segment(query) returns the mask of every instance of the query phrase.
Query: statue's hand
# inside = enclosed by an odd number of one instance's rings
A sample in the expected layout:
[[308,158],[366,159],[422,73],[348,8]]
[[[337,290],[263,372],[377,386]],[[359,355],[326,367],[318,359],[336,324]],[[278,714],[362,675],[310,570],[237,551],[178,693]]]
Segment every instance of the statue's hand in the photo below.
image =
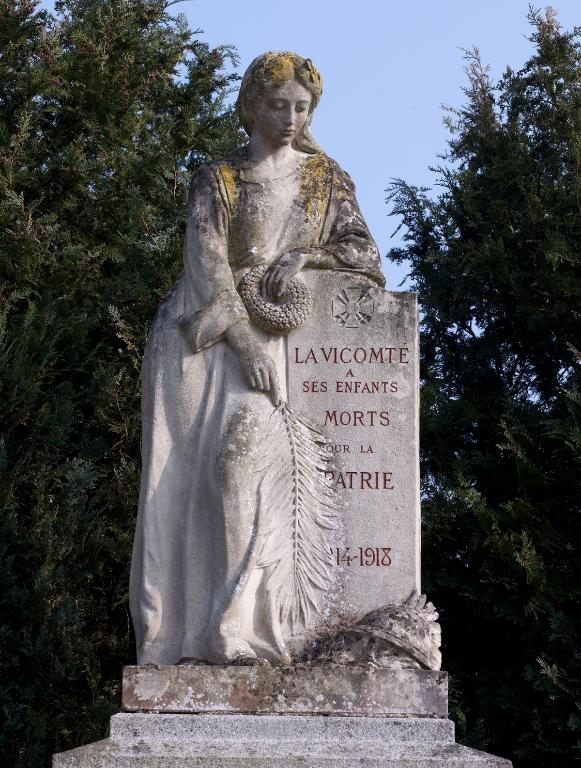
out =
[[275,406],[280,404],[280,390],[277,371],[273,360],[262,348],[255,338],[245,322],[239,322],[227,331],[226,336],[228,341],[237,354],[244,378],[251,388],[260,391],[269,392]]
[[307,261],[307,255],[298,250],[292,250],[281,255],[266,271],[261,282],[261,288],[265,297],[272,302],[277,302],[284,294],[287,288],[289,281],[298,274],[305,265]]

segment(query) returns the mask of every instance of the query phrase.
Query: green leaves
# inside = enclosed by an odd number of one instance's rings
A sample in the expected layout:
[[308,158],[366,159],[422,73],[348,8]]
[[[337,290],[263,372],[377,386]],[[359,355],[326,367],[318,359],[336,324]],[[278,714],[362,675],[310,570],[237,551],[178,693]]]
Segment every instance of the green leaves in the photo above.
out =
[[410,260],[412,279],[422,306],[422,445],[425,588],[442,613],[444,666],[453,674],[454,710],[466,742],[513,758],[515,766],[572,765],[579,757],[579,704],[581,697],[579,544],[581,540],[578,365],[581,295],[581,223],[579,199],[580,137],[576,123],[578,80],[581,69],[581,31],[562,32],[552,11],[543,16],[531,11],[533,55],[518,73],[508,69],[498,85],[491,82],[477,51],[467,52],[466,104],[448,117],[453,131],[439,176],[438,196],[396,180],[389,189],[394,212],[402,215],[405,246],[389,254],[396,261]]
[[159,302],[181,270],[181,256],[188,182],[195,168],[206,159],[230,151],[240,140],[236,119],[223,105],[224,94],[235,78],[224,71],[232,52],[225,48],[212,50],[194,37],[183,18],[171,16],[166,0],[63,0],[52,17],[24,0],[0,0],[0,469],[0,705],[3,715],[0,751],[5,763],[22,768],[49,765],[51,753],[101,738],[106,732],[108,716],[117,709],[120,668],[134,657],[127,607],[128,572],[139,485],[139,365],[146,334]]

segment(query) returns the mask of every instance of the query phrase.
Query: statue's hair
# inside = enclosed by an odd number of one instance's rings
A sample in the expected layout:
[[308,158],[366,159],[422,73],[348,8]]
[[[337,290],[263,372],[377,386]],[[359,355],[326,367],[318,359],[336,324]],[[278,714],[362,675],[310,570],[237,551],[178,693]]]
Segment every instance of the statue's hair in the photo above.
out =
[[253,60],[244,74],[236,104],[236,109],[241,123],[247,134],[251,135],[254,118],[255,102],[268,83],[281,83],[288,80],[296,80],[310,92],[312,96],[308,119],[293,142],[294,149],[310,153],[320,151],[310,132],[312,114],[320,99],[322,92],[322,80],[320,74],[311,61],[291,52],[268,52]]

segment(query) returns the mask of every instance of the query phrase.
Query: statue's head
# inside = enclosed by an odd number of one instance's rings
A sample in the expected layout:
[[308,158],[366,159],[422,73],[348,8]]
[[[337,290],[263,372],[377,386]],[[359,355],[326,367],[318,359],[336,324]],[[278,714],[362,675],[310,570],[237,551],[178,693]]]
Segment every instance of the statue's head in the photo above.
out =
[[322,80],[320,74],[311,61],[291,52],[268,52],[254,59],[244,74],[236,105],[239,118],[244,130],[251,136],[257,113],[265,96],[276,97],[278,90],[282,93],[292,91],[302,97],[306,106],[306,118],[292,143],[295,149],[311,153],[317,152],[318,148],[310,132],[310,125],[312,114],[322,94]]

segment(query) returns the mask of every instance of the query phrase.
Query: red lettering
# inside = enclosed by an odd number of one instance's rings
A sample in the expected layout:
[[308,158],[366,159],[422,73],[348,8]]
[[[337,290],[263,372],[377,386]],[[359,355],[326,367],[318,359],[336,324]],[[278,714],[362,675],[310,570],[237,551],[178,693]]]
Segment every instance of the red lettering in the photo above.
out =
[[331,356],[334,350],[334,348],[330,348],[326,349],[325,348],[321,348],[322,353],[325,360],[325,362],[329,362]]
[[351,350],[348,348],[343,348],[340,353],[340,359],[342,363],[350,363],[351,361],[351,356],[347,359],[344,358],[344,353],[349,352],[347,353],[351,353]]
[[383,489],[386,490],[393,490],[394,486],[392,482],[392,472],[383,472]]
[[327,392],[327,388],[328,386],[326,381],[313,381],[307,380],[302,382],[302,389],[303,393],[323,393]]
[[[326,478],[334,482],[336,487],[351,490],[354,488],[354,483],[359,490],[371,489],[369,490],[391,490],[395,487],[391,482],[392,472],[363,472],[353,471],[337,472],[329,470],[324,473]],[[379,487],[382,480],[383,488]]]
[[330,424],[334,426],[337,426],[337,412],[335,411],[326,411],[325,417],[324,426],[328,426]]
[[313,350],[311,349],[310,349],[304,362],[312,362],[316,364],[317,360]]
[[369,472],[361,472],[361,490],[362,488],[362,491],[366,484],[368,488],[372,489],[371,482],[370,484],[371,477],[371,473]]

